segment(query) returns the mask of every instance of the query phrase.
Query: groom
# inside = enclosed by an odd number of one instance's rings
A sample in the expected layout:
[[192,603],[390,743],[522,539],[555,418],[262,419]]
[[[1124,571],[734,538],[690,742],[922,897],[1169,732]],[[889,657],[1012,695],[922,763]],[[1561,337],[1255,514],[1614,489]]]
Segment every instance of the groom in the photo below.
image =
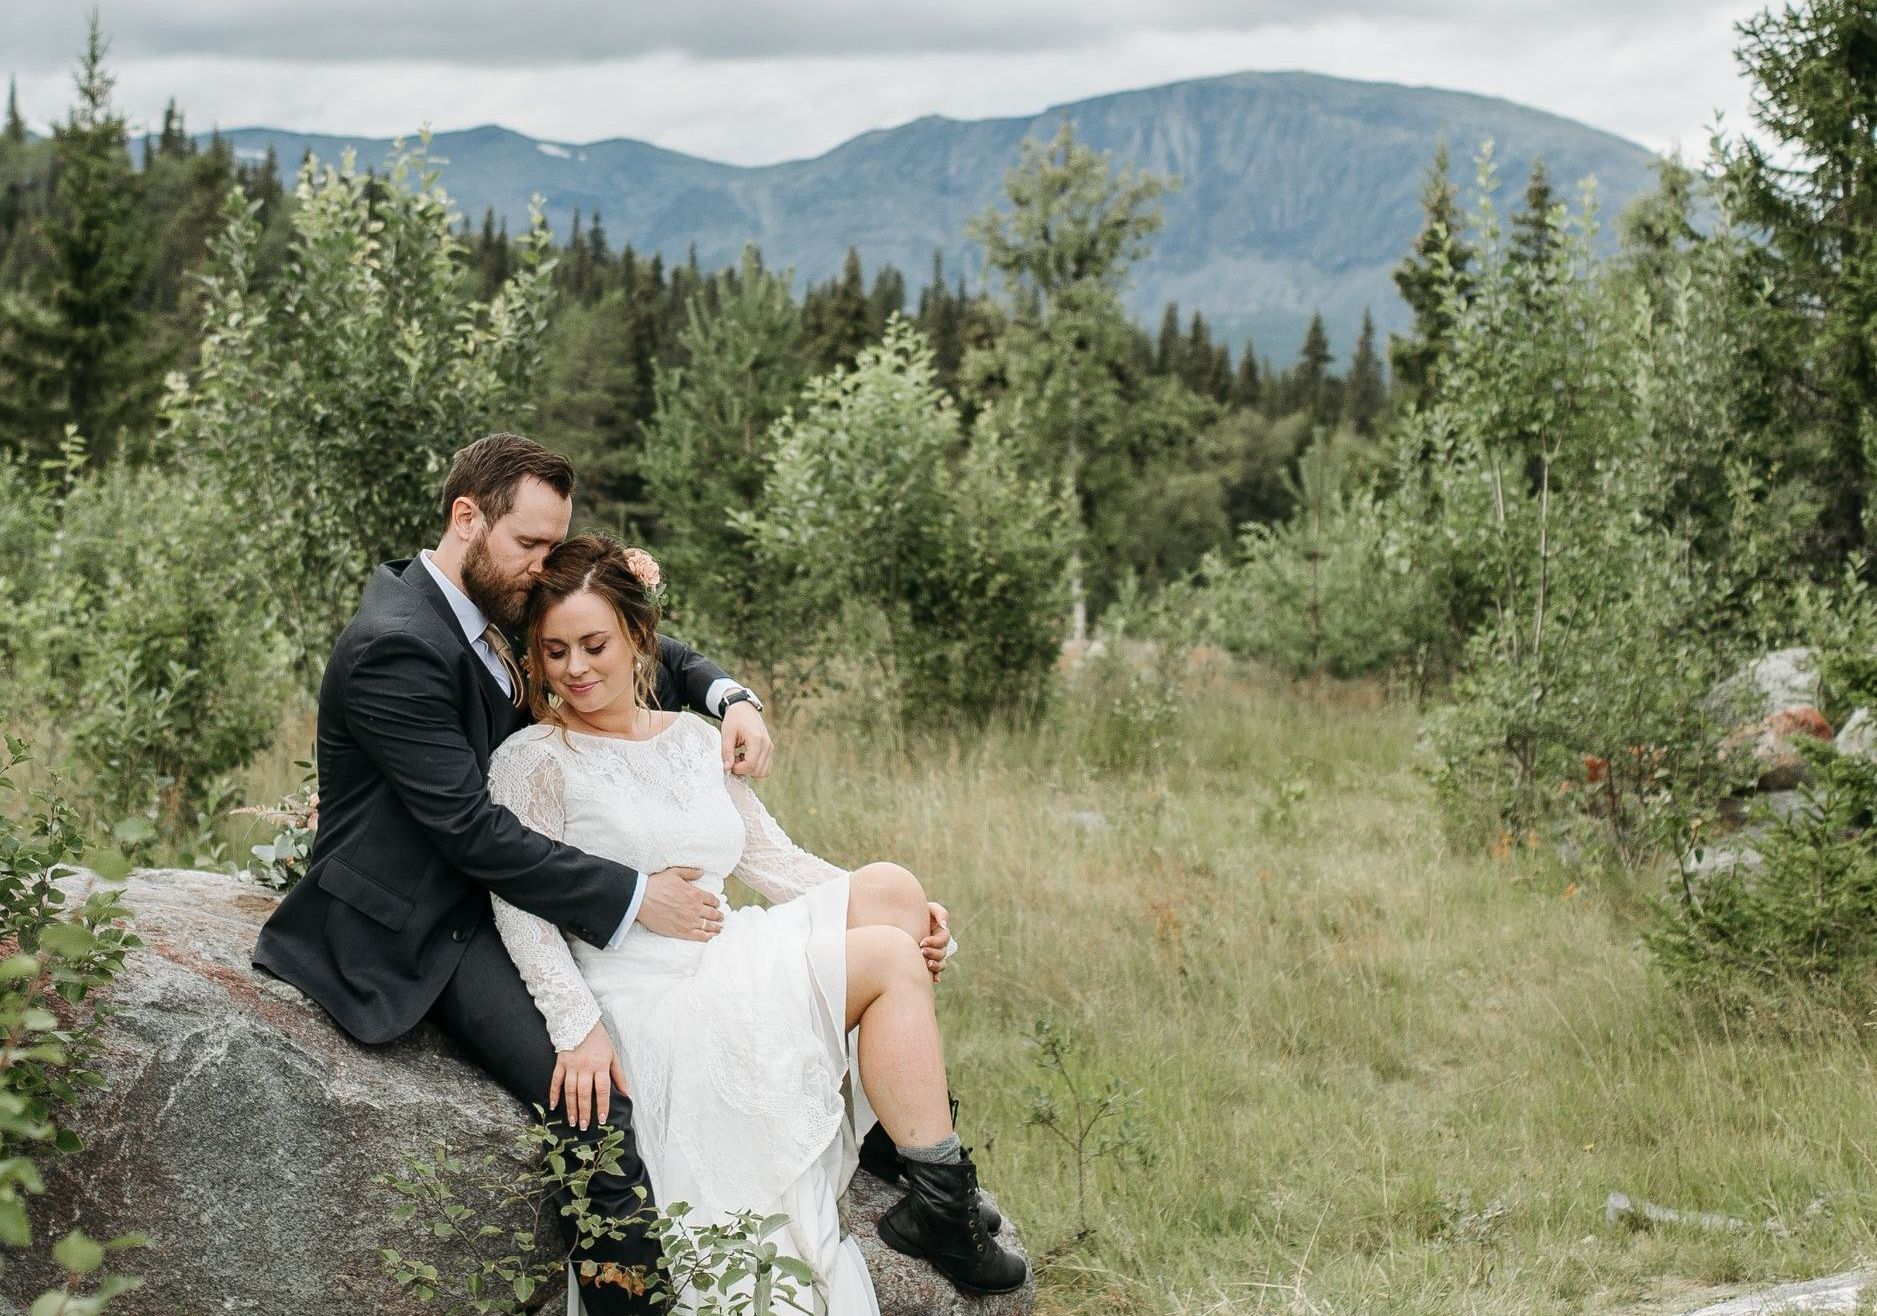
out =
[[[303,990],[360,1043],[390,1042],[429,1017],[483,1070],[528,1105],[546,1105],[558,1061],[543,1020],[492,924],[490,891],[597,947],[617,942],[634,920],[663,935],[706,941],[722,927],[717,898],[696,886],[694,868],[641,873],[545,838],[488,798],[484,778],[492,749],[529,721],[509,636],[543,560],[569,530],[574,473],[566,459],[521,436],[494,433],[457,452],[443,489],[444,532],[436,550],[378,567],[330,658],[319,693],[317,740],[321,821],[305,878],[289,892],[260,932],[253,963]],[[766,773],[773,748],[756,698],[683,643],[661,637],[656,692],[661,707],[688,707],[722,718],[725,767],[756,776]],[[631,1130],[629,1098],[615,1094],[606,1118],[567,1120],[570,1098],[549,1116],[554,1134],[591,1145],[615,1128],[624,1136],[619,1172],[590,1180],[591,1207],[605,1219],[626,1219],[651,1195]],[[581,1290],[589,1316],[651,1310],[644,1296],[616,1277],[655,1272],[657,1245],[637,1231],[625,1240],[596,1242],[575,1257],[600,1262],[600,1283]],[[612,1072],[610,1047],[599,1027],[572,1056],[600,1053],[599,1074]],[[576,1242],[570,1218],[561,1217],[570,1247]]]

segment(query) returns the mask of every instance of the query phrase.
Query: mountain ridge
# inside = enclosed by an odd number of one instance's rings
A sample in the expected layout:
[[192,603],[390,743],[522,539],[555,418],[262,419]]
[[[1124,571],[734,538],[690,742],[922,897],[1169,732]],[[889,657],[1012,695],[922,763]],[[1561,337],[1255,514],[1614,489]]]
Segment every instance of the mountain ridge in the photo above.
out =
[[[431,135],[431,150],[453,199],[472,221],[490,207],[514,229],[525,223],[529,195],[540,192],[555,232],[564,236],[573,210],[601,215],[610,242],[680,261],[694,245],[706,268],[731,263],[746,242],[757,242],[770,264],[816,281],[836,274],[848,245],[857,246],[869,271],[890,260],[918,287],[938,249],[949,277],[981,282],[981,258],[964,233],[965,219],[1002,200],[1002,177],[1025,136],[1048,137],[1066,114],[1083,140],[1134,168],[1181,175],[1183,186],[1163,199],[1166,221],[1126,297],[1132,313],[1152,325],[1169,299],[1205,314],[1217,332],[1237,344],[1250,335],[1261,354],[1288,361],[1313,310],[1321,309],[1337,353],[1345,355],[1365,307],[1383,330],[1402,327],[1408,318],[1388,275],[1420,230],[1419,189],[1438,141],[1449,142],[1463,195],[1473,194],[1470,160],[1479,141],[1492,139],[1500,171],[1495,205],[1515,206],[1533,158],[1544,156],[1560,195],[1575,202],[1575,181],[1594,174],[1606,216],[1651,185],[1654,154],[1618,136],[1543,110],[1480,94],[1290,71],[1237,73],[1125,90],[1050,106],[1035,114],[969,120],[934,114],[859,134],[817,155],[747,167],[706,159],[625,136],[581,142],[533,137],[495,123]],[[384,158],[391,140],[253,127],[222,132],[245,159],[258,159],[271,141],[287,173],[309,148],[326,160],[351,143],[364,164]]]

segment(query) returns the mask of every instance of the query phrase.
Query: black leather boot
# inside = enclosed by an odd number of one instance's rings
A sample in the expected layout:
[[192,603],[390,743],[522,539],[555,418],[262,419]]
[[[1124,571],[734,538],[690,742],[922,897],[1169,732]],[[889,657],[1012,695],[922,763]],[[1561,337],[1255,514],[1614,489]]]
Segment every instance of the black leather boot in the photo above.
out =
[[[876,1122],[861,1142],[859,1148],[859,1167],[889,1184],[898,1184],[903,1178],[903,1159],[882,1125]],[[999,1211],[980,1196],[978,1200],[980,1215],[986,1234],[994,1236],[1000,1232],[1003,1221]]]
[[975,1295],[1006,1293],[1021,1287],[1028,1273],[1023,1259],[999,1245],[984,1229],[978,1204],[976,1169],[966,1152],[957,1163],[902,1162],[910,1191],[881,1217],[877,1228],[882,1241],[902,1254],[927,1259],[961,1291]]

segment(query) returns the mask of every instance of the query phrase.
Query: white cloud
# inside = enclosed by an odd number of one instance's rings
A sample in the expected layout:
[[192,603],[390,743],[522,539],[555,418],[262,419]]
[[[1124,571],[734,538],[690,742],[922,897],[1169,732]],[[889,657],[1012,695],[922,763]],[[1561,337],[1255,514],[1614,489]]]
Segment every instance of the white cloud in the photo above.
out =
[[[102,15],[123,57],[216,55],[319,63],[428,60],[501,66],[514,62],[599,62],[667,52],[700,58],[771,59],[822,55],[1028,52],[1110,42],[1145,33],[1253,32],[1296,20],[1295,0],[983,0],[690,0],[688,4],[596,3],[592,0],[403,0],[387,5],[381,0],[102,0]],[[1432,21],[1473,28],[1496,26],[1544,30],[1569,25],[1621,28],[1635,21],[1637,6],[1625,0],[1317,0],[1307,11],[1318,20],[1353,18],[1380,23]],[[82,0],[17,0],[0,15],[0,47],[27,66],[61,63],[77,45],[88,5]],[[1652,16],[1691,18],[1715,8],[1715,0],[1652,0]]]
[[[815,155],[860,132],[935,113],[964,118],[1022,114],[1109,91],[1248,69],[1298,68],[1351,77],[1464,89],[1532,104],[1664,149],[1678,141],[1698,155],[1715,109],[1742,126],[1746,96],[1732,60],[1732,23],[1760,8],[1750,0],[1673,0],[1641,7],[1600,0],[1507,4],[1500,0],[1320,0],[1299,23],[1295,3],[1164,0],[1156,5],[1109,0],[959,0],[950,6],[883,6],[876,0],[826,0],[818,5],[714,1],[686,6],[577,6],[573,0],[451,0],[384,6],[381,0],[174,0],[105,3],[121,102],[147,124],[174,94],[196,128],[253,124],[377,136],[496,122],[560,143],[623,135],[737,164]],[[0,50],[32,54],[54,39],[75,50],[82,7],[62,0],[50,6],[14,5],[43,16],[29,32],[18,14],[0,15]],[[49,122],[69,101],[69,56],[20,63],[22,102],[30,118]]]

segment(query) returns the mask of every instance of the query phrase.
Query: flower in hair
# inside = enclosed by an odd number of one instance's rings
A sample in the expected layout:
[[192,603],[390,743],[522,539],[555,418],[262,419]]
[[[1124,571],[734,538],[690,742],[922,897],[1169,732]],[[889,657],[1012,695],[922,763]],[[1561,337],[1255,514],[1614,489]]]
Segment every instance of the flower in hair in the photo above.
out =
[[624,556],[626,569],[638,579],[648,592],[656,592],[662,584],[662,575],[658,564],[649,553],[640,548],[635,547],[626,550]]

